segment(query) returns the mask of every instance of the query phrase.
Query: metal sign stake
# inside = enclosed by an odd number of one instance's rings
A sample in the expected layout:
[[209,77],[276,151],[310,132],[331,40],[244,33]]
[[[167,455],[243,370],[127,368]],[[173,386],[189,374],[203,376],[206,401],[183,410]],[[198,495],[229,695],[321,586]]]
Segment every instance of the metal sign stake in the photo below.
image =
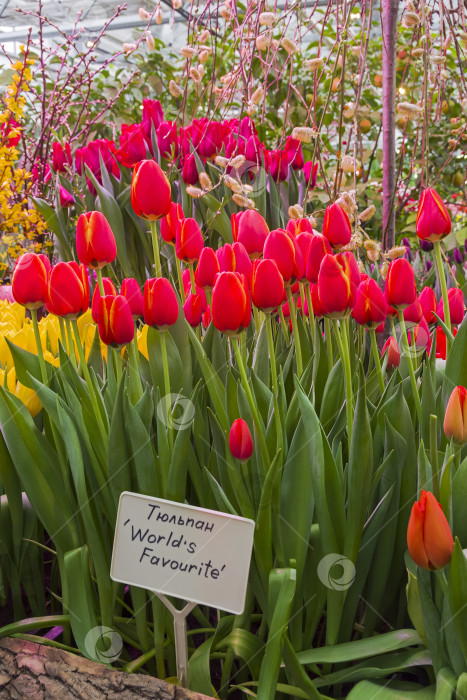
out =
[[176,658],[178,683],[180,687],[188,688],[188,671],[189,673],[188,662],[187,635],[186,630],[186,617],[198,603],[189,602],[180,610],[176,609],[164,594],[152,591],[163,603],[172,615],[174,620],[174,629]]

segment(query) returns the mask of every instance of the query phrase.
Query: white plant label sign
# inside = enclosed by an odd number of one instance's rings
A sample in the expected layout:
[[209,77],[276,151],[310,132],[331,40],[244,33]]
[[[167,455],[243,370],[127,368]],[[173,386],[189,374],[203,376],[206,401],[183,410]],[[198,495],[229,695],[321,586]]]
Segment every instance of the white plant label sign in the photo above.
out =
[[129,492],[123,492],[120,497],[114,541],[110,575],[113,580],[217,608],[236,614],[243,613],[252,550],[255,524],[253,520],[189,505]]

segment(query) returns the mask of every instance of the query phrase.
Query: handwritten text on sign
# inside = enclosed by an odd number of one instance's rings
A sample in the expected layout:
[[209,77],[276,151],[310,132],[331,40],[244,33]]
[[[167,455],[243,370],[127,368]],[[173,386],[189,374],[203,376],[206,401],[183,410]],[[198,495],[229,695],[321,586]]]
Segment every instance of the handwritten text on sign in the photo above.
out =
[[120,498],[114,542],[110,577],[114,580],[145,588],[237,614],[243,613],[254,533],[254,521],[228,514],[128,492],[123,492]]

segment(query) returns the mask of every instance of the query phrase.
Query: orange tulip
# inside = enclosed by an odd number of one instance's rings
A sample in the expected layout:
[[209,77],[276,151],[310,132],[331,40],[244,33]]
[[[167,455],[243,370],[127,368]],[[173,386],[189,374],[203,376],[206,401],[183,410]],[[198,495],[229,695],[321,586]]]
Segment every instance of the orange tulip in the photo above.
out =
[[422,490],[420,500],[414,504],[412,510],[408,525],[407,538],[409,553],[415,563],[423,568],[431,570],[441,569],[448,564],[451,558],[454,544],[452,534],[447,520],[440,505],[432,493]]
[[456,442],[461,443],[467,442],[467,390],[462,386],[457,386],[452,392],[447,405],[446,410],[444,424],[444,432],[448,438],[453,438]]

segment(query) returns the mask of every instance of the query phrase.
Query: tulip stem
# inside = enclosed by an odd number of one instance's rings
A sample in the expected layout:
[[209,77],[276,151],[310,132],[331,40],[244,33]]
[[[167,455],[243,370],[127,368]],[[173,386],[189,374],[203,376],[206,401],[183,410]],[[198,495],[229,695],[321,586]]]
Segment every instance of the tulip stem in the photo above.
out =
[[82,369],[84,377],[88,387],[91,402],[103,439],[107,439],[107,433],[105,429],[97,399],[95,392],[95,388],[90,375],[88,367],[86,362],[85,355],[79,334],[79,331],[76,319],[72,319],[71,322],[78,352],[80,362],[80,366]]
[[303,368],[301,346],[299,333],[297,319],[296,309],[295,304],[290,286],[286,286],[286,291],[289,308],[292,324],[296,354],[297,374],[299,379],[302,374]]
[[410,350],[408,340],[407,331],[403,314],[403,310],[399,310],[399,319],[402,335],[402,341],[410,377],[415,404],[419,423],[421,423],[421,404],[414,370],[410,355]]
[[256,335],[258,335],[260,330],[260,320],[259,313],[257,307],[253,305],[253,312],[255,327]]
[[101,297],[105,297],[105,291],[103,283],[103,279],[102,270],[103,269],[99,268],[96,271],[97,282]]
[[154,264],[156,276],[159,279],[162,275],[160,257],[157,226],[157,221],[150,221],[151,234],[154,256]]
[[[446,280],[443,262],[442,259],[441,245],[440,241],[435,241],[434,244],[435,257],[438,275],[442,294],[444,313],[444,323],[451,332],[451,324],[449,302]],[[448,335],[446,335],[446,356],[448,355],[450,347],[450,339]]]
[[286,343],[288,343],[289,339],[289,335],[287,326],[283,312],[283,311],[282,307],[279,307],[279,316],[282,329]]
[[172,454],[173,446],[173,434],[172,429],[173,421],[170,413],[171,409],[171,396],[170,379],[166,341],[166,335],[167,331],[160,332],[162,360],[163,365],[164,387],[165,395],[163,400],[165,404],[164,408],[167,419],[168,438],[170,449],[170,454]]
[[45,361],[43,351],[38,324],[37,317],[37,309],[31,308],[30,310],[35,339],[37,350],[42,379],[43,384],[48,385],[48,379]]
[[437,415],[430,414],[429,423],[430,447],[430,459],[432,471],[432,479],[433,493],[438,502],[440,498],[439,466],[438,461],[438,436],[437,432],[438,420]]
[[183,284],[183,279],[180,260],[175,253],[174,249],[174,254],[175,262],[177,273],[179,287],[180,291],[180,295],[182,300],[182,304],[184,304],[186,300],[185,292]]
[[65,324],[68,342],[68,354],[72,363],[73,367],[77,367],[75,347],[73,340],[71,325],[70,321],[65,320]]
[[261,420],[248,380],[240,349],[240,338],[237,343],[234,338],[232,343],[236,357],[237,365],[253,418],[255,424],[266,473],[269,471],[270,465],[270,460]]
[[134,405],[141,398],[143,391],[139,368],[139,363],[138,356],[139,350],[137,344],[137,331],[135,325],[135,334],[133,339],[128,345],[131,387],[131,391]]
[[353,407],[353,398],[352,379],[347,328],[345,319],[341,319],[338,326],[336,325],[336,336],[338,340],[339,349],[344,370],[345,382],[346,404],[347,429],[348,437],[348,443],[349,455],[350,453],[350,445],[352,430],[354,412]]
[[196,293],[196,285],[194,271],[194,263],[189,261],[188,266],[190,275],[191,285],[191,292],[194,296]]
[[375,329],[371,327],[370,334],[371,344],[375,366],[378,378],[378,380],[381,392],[382,394],[384,391],[384,382],[378,348]]
[[316,330],[316,325],[311,296],[310,289],[310,285],[306,283],[305,287],[305,291],[306,299],[308,307],[308,313],[311,332],[312,337],[313,349],[316,353],[316,338],[315,334]]
[[115,373],[117,385],[119,385],[121,381],[122,377],[122,361],[121,350],[118,348],[111,348],[113,354],[113,358],[114,362],[113,363],[115,367]]
[[333,367],[333,348],[332,343],[331,330],[330,319],[327,317],[324,318],[325,332],[325,340],[327,353],[328,367],[328,374],[330,373]]
[[273,393],[276,410],[274,410],[277,436],[277,443],[278,449],[283,449],[282,430],[281,415],[280,417],[278,408],[279,402],[279,397],[276,362],[272,325],[272,317],[270,313],[266,313],[266,326],[268,342],[271,374],[271,382],[273,389]]
[[58,317],[59,321],[60,331],[60,339],[63,347],[68,353],[69,355],[69,350],[67,342],[67,332],[65,323],[66,323],[64,318],[62,317]]

